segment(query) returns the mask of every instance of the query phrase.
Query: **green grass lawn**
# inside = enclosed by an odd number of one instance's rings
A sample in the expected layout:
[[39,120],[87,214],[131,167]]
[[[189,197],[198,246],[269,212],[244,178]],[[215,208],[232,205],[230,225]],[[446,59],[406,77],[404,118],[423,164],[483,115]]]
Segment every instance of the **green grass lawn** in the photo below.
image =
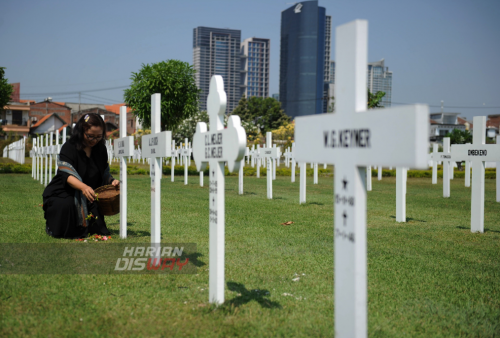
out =
[[[312,185],[312,177],[308,177],[307,204],[299,205],[299,178],[292,184],[289,177],[278,177],[273,186],[274,200],[266,200],[266,178],[245,177],[245,195],[237,195],[238,177],[226,177],[226,303],[217,308],[208,304],[208,180],[205,176],[205,187],[199,187],[199,177],[190,176],[187,187],[179,176],[173,184],[167,175],[162,181],[162,242],[196,243],[198,251],[198,274],[189,275],[0,275],[0,337],[7,337],[115,337],[331,337],[334,333],[333,302],[333,178],[320,176],[319,185]],[[412,178],[408,180],[407,199],[407,223],[395,223],[395,178],[385,178],[381,181],[373,180],[373,191],[368,193],[368,328],[370,337],[498,337],[500,333],[500,203],[495,203],[495,180],[486,180],[485,234],[470,234],[470,188],[465,188],[462,178],[451,182],[451,198],[442,199],[442,181],[433,186],[430,179]],[[62,243],[71,241],[53,239],[45,234],[41,195],[44,188],[28,174],[2,174],[0,178],[0,243]],[[128,242],[146,243],[150,242],[150,179],[146,176],[129,176]],[[113,235],[112,242],[118,242],[119,215],[105,218]],[[75,245],[109,245],[102,242]],[[294,221],[292,225],[282,226],[285,221]]]

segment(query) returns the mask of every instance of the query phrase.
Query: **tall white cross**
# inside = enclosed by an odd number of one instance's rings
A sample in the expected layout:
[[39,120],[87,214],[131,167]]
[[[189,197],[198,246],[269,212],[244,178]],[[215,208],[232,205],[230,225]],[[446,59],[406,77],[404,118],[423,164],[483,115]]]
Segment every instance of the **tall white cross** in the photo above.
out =
[[161,213],[161,207],[160,203],[161,195],[162,157],[171,157],[171,149],[172,135],[171,131],[165,131],[161,132],[161,94],[156,93],[151,96],[151,134],[142,136],[143,157],[150,159],[151,193],[151,244],[157,244],[161,242],[161,223],[160,219]]
[[[335,89],[336,113],[296,118],[295,133],[297,162],[325,162],[335,165],[334,188],[335,288],[335,329],[337,337],[367,337],[367,299],[366,186],[366,167],[370,165],[400,166],[425,168],[427,164],[428,118],[428,108],[425,104],[367,111],[366,69],[367,61],[367,21],[357,20],[336,28],[336,84]],[[387,121],[391,122],[394,127],[388,134]]]
[[485,162],[495,162],[500,161],[500,146],[493,144],[485,144],[486,134],[486,116],[475,116],[473,119],[474,128],[473,133],[473,144],[454,144],[451,148],[452,160],[457,161],[472,161],[472,177],[471,200],[471,232],[484,232],[484,200],[485,178]]
[[127,107],[123,105],[120,109],[120,117],[119,126],[120,137],[114,141],[114,156],[120,159],[120,234],[120,238],[124,239],[127,238],[127,188],[127,168],[126,157],[132,156],[134,153],[134,140],[133,136],[127,136]]
[[188,138],[185,138],[185,142],[183,148],[181,149],[181,153],[180,153],[183,159],[184,165],[184,185],[187,185],[188,183],[188,165],[189,159],[191,154],[188,141]]
[[239,117],[234,115],[229,117],[226,129],[224,127],[224,117],[227,99],[224,87],[223,78],[219,75],[214,75],[211,80],[207,102],[207,110],[210,120],[210,128],[208,132],[206,123],[198,121],[193,140],[193,155],[198,171],[203,170],[209,163],[209,302],[219,304],[224,303],[224,291],[225,275],[224,271],[225,259],[225,249],[224,245],[225,231],[225,162],[229,163],[228,168],[230,172],[238,170],[245,153],[246,141],[246,134]]

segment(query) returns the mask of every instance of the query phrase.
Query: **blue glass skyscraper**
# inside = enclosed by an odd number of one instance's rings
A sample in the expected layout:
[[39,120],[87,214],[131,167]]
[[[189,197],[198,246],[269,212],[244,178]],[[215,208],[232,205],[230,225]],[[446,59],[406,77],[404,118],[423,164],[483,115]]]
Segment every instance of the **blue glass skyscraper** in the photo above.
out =
[[280,72],[279,95],[282,107],[287,115],[292,117],[315,114],[320,114],[326,111],[326,105],[324,99],[325,82],[329,81],[331,26],[331,17],[326,15],[325,7],[318,7],[318,1],[306,1],[298,3],[282,12],[281,23]]

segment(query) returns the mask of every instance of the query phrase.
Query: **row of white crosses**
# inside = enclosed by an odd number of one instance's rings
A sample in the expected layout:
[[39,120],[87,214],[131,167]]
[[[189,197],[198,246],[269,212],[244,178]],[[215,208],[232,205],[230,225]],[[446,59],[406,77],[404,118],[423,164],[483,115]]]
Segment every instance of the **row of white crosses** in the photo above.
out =
[[[58,169],[57,160],[60,150],[66,139],[66,127],[63,130],[62,144],[59,144],[59,130],[56,130],[55,137],[55,144],[53,144],[54,134],[53,132],[38,137],[33,140],[32,161],[32,172],[33,178],[45,186],[51,181],[52,175],[52,163],[55,158],[55,172]],[[45,137],[45,146],[43,141]]]
[[[366,213],[366,167],[373,164],[391,166],[425,168],[427,163],[427,145],[428,106],[419,105],[367,111],[366,73],[367,55],[367,21],[357,20],[336,28],[336,56],[337,68],[335,92],[336,102],[336,113],[296,118],[295,134],[297,162],[329,163],[335,165],[334,185],[335,287],[335,329],[337,337],[367,337],[367,290]],[[399,127],[388,133],[385,125],[382,121],[390,120]]]
[[[473,144],[455,144],[450,147],[450,138],[443,138],[443,153],[438,153],[436,147],[434,148],[433,159],[433,183],[437,181],[437,170],[435,170],[438,161],[443,161],[443,197],[450,198],[450,164],[459,161],[466,161],[465,176],[466,186],[470,186],[470,168],[469,163],[472,163],[471,215],[471,232],[484,233],[484,200],[485,178],[485,162],[497,162],[497,171],[499,167],[500,155],[499,137],[496,144],[485,144],[486,134],[486,116],[475,116],[473,120],[474,125],[473,136]],[[500,203],[500,185],[498,175],[497,176],[496,188],[497,186],[496,199]]]
[[25,136],[17,141],[14,142],[4,147],[3,152],[3,157],[5,158],[9,158],[18,163],[23,164],[25,163]]

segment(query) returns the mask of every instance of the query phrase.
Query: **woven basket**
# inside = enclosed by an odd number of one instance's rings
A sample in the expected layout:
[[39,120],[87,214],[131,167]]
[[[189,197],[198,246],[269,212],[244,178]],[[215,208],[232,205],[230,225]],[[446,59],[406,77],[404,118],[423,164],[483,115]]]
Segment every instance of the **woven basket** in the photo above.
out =
[[101,215],[107,216],[111,216],[120,213],[120,190],[119,186],[106,185],[95,189],[95,193],[99,194],[97,204],[98,202],[99,211]]

